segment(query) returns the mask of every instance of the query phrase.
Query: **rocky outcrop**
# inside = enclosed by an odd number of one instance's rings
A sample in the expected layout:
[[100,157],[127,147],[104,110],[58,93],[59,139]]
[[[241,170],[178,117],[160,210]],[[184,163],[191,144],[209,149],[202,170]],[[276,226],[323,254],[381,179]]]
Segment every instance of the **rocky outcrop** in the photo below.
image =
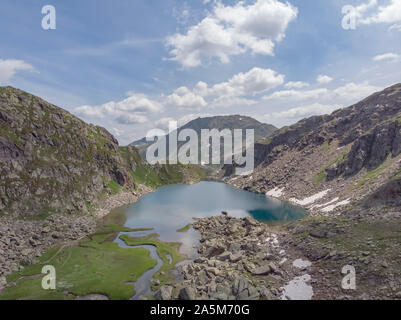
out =
[[379,125],[366,134],[356,139],[352,146],[351,150],[348,154],[346,160],[338,164],[335,164],[331,167],[326,169],[327,177],[328,180],[334,179],[342,175],[347,177],[356,174],[364,167],[368,170],[373,170],[380,166],[387,158],[390,154],[393,158],[401,154],[401,124],[396,120],[384,123]]
[[279,261],[281,257],[276,236],[266,226],[250,217],[239,219],[223,215],[215,217],[201,219],[195,222],[193,227],[201,233],[200,245],[198,249],[199,255],[192,263],[182,266],[180,270],[185,280],[179,283],[174,284],[173,294],[170,293],[171,287],[162,287],[156,295],[157,300],[166,298],[186,300],[204,299],[221,300],[245,300],[280,299],[280,287],[284,282],[284,272],[279,266]]
[[401,206],[401,179],[396,179],[390,181],[381,187],[363,201],[362,207],[366,208],[379,207],[388,207],[386,208],[392,207],[396,208]]

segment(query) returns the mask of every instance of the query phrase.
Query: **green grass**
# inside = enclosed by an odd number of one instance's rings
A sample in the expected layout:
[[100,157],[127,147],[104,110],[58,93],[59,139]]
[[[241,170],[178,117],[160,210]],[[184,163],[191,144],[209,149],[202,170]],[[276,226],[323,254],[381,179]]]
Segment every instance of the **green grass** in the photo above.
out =
[[[149,251],[141,248],[121,248],[113,240],[118,232],[129,231],[139,231],[113,225],[107,225],[92,236],[85,239],[76,245],[50,249],[41,257],[39,263],[27,267],[22,271],[14,273],[7,278],[7,282],[16,282],[16,286],[9,287],[0,294],[0,299],[5,300],[23,299],[36,300],[40,299],[51,300],[69,299],[94,293],[107,295],[111,299],[128,299],[135,294],[134,286],[126,282],[133,282],[147,270],[155,266],[157,262],[149,256]],[[56,290],[43,290],[41,286],[42,277],[41,270],[44,265],[54,265],[56,272],[57,286]]]
[[118,194],[122,187],[119,184],[114,181],[109,181],[111,182],[108,182],[107,186],[111,191],[113,195]]
[[22,143],[21,139],[8,128],[7,125],[4,125],[0,126],[0,136],[5,136],[7,137],[13,142],[17,145],[21,145]]
[[327,175],[325,169],[324,169],[319,172],[319,173],[314,176],[314,183],[315,187],[319,187],[324,180],[326,179]]
[[[169,284],[173,282],[175,276],[171,272],[175,267],[177,263],[187,258],[179,253],[180,243],[171,243],[163,242],[158,239],[157,240],[158,234],[151,234],[144,237],[132,237],[128,235],[123,235],[119,238],[124,241],[127,245],[131,246],[144,245],[152,245],[157,248],[157,252],[159,256],[163,261],[163,265],[160,269],[153,277],[153,279],[157,279],[161,282],[159,286],[153,286],[152,289],[155,290],[160,287],[164,285]],[[168,255],[170,255],[172,261],[168,260]]]
[[[335,164],[340,164],[344,162],[348,159],[348,151],[344,151],[346,152],[341,153],[338,157],[329,163],[314,176],[313,181],[315,187],[319,187],[324,180],[326,179],[327,175],[325,170]],[[328,144],[327,142],[327,146],[328,148]]]
[[322,149],[326,149],[325,150],[329,149],[329,147],[330,147],[328,142],[327,141],[322,145]]
[[175,231],[180,233],[182,232],[186,232],[185,231],[189,230],[192,225],[193,224],[187,224],[187,225]]
[[363,186],[370,181],[374,180],[375,179],[382,173],[383,173],[387,166],[388,162],[388,160],[384,161],[379,167],[373,170],[367,172],[361,179],[357,184],[356,187],[358,188]]
[[272,140],[269,138],[265,138],[261,140],[260,139],[260,143],[267,145],[271,144]]
[[123,187],[116,182],[112,180],[108,181],[105,177],[102,177],[102,180],[104,184],[105,184],[107,188],[111,193],[113,195],[114,195],[120,192]]

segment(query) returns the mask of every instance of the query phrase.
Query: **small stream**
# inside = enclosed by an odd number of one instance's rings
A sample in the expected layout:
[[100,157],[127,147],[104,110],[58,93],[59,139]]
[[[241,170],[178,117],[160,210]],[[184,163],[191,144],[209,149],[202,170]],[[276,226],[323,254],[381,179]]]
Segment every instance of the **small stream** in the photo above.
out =
[[[136,293],[130,300],[138,300],[142,297],[150,296],[154,294],[151,288],[151,281],[155,273],[162,267],[163,263],[162,259],[158,256],[157,249],[155,246],[149,245],[129,246],[125,244],[125,242],[118,238],[116,240],[121,248],[144,248],[150,252],[150,257],[156,260],[157,264],[152,268],[148,270],[137,279],[134,284]],[[143,232],[137,232],[133,233],[127,233],[133,236],[138,236],[138,234]],[[126,233],[121,233],[119,236],[123,234],[128,234]]]

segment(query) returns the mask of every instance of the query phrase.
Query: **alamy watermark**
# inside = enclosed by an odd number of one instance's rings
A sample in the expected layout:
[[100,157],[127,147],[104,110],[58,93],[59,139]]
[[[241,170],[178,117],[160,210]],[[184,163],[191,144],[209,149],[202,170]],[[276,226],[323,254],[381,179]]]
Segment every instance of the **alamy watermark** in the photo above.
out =
[[344,15],[342,21],[342,28],[345,30],[354,30],[356,29],[357,19],[358,14],[357,10],[354,6],[350,5],[346,5],[342,7],[342,14]]
[[44,290],[55,290],[56,288],[56,271],[54,266],[51,265],[47,265],[43,267],[41,271],[42,274],[46,274],[42,279],[41,285]]
[[41,25],[44,30],[55,30],[56,28],[56,10],[54,6],[52,5],[47,5],[42,7],[42,11],[40,12],[45,15],[42,19]]
[[[253,172],[254,168],[254,129],[245,129],[245,139],[243,136],[243,129],[224,129],[220,131],[216,129],[202,129],[200,140],[197,132],[189,128],[177,131],[177,122],[173,121],[169,123],[169,131],[168,135],[164,130],[158,129],[153,129],[147,133],[146,138],[148,142],[154,143],[146,149],[146,159],[149,164],[186,164],[207,165],[211,164],[216,165],[236,165],[235,175],[247,175]],[[179,141],[184,143],[178,148]],[[222,157],[222,147],[224,151],[223,160]]]
[[345,276],[342,280],[341,287],[342,285],[342,289],[347,290],[356,290],[356,272],[355,267],[354,267],[350,265],[347,265],[342,268],[342,274],[346,275]]

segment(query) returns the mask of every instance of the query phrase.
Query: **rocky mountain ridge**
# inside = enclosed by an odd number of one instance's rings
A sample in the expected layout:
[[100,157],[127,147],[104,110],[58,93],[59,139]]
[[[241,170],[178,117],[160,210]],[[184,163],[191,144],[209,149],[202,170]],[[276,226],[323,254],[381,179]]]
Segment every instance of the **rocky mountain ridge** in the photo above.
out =
[[[279,198],[306,207],[317,214],[327,214],[358,202],[391,180],[399,178],[401,154],[401,83],[374,94],[350,107],[338,110],[329,115],[317,116],[302,120],[293,126],[283,128],[274,133],[266,143],[255,145],[255,157],[256,167],[254,173],[245,177],[226,177],[227,182],[241,188]],[[225,172],[230,174],[234,170],[226,165]]]

